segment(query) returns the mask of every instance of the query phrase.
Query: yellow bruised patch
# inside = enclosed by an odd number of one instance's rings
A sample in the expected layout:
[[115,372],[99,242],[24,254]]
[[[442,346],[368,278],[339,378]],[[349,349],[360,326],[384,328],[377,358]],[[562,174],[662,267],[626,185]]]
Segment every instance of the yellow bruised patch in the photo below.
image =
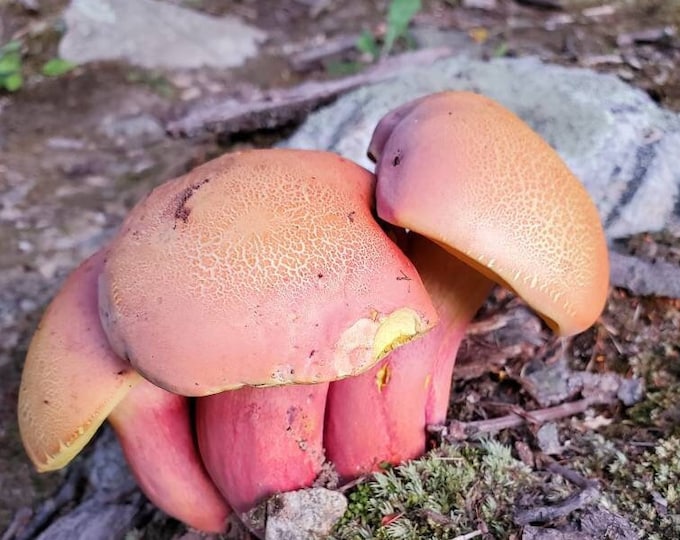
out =
[[373,346],[373,357],[378,362],[393,350],[410,341],[422,333],[427,329],[426,325],[414,310],[407,308],[401,308],[391,313],[382,320],[375,335]]
[[382,391],[385,386],[389,383],[391,376],[391,370],[387,362],[383,367],[380,368],[376,374],[376,384],[379,391]]

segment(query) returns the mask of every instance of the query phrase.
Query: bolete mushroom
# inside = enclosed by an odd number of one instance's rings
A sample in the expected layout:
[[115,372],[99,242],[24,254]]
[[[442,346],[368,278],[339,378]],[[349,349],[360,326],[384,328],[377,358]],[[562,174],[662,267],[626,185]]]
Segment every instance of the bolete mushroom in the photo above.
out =
[[[586,192],[548,145],[518,118],[490,100],[468,93],[444,93],[419,99],[389,113],[377,127],[369,151],[377,160],[377,179],[366,170],[331,153],[287,150],[252,151],[225,155],[157,188],[132,210],[111,245],[75,270],[47,311],[31,345],[23,375],[19,407],[21,431],[29,455],[42,470],[64,466],[83,446],[108,415],[143,489],[170,514],[203,530],[221,530],[230,505],[242,516],[267,495],[309,485],[320,471],[326,453],[343,477],[373,470],[381,461],[401,461],[424,451],[426,424],[444,421],[456,351],[468,322],[495,280],[509,287],[531,304],[558,333],[567,335],[589,327],[604,306],[608,276],[606,248],[597,213]],[[376,207],[380,217],[391,224],[401,251],[372,217]],[[185,396],[196,397],[194,419]]]
[[[607,296],[609,271],[606,243],[597,211],[586,191],[553,149],[514,114],[487,98],[472,93],[446,92],[411,101],[387,115],[377,126],[368,153],[377,161],[377,212],[380,217],[395,226],[413,231],[405,252],[413,260],[439,311],[440,326],[422,339],[396,351],[366,375],[330,384],[325,440],[328,455],[343,476],[354,476],[373,470],[380,461],[397,462],[420,454],[425,444],[425,425],[445,420],[452,372],[463,330],[489,290],[492,280],[511,289],[532,306],[559,335],[570,335],[588,328],[601,313]],[[359,411],[380,411],[378,423]],[[350,446],[345,441],[348,435],[358,442]]]
[[132,471],[146,494],[158,507],[188,524],[205,531],[224,532],[229,508],[205,471],[194,440],[187,399],[156,387],[145,380],[111,350],[100,324],[97,301],[97,280],[107,252],[101,250],[80,265],[68,278],[47,309],[31,342],[24,367],[19,394],[18,417],[21,436],[27,453],[39,471],[55,470],[64,466],[79,453],[107,418],[113,426]]
[[[373,219],[375,178],[368,171],[331,153],[284,150],[263,150],[225,155],[159,187],[132,210],[108,248],[74,273],[48,311],[33,341],[26,364],[20,402],[22,434],[30,455],[39,465],[44,446],[59,456],[54,467],[66,465],[108,415],[142,488],[164,511],[202,530],[221,530],[228,508],[212,482],[241,515],[267,495],[308,485],[320,471],[324,458],[322,435],[328,381],[361,373],[397,347],[425,333],[436,321],[436,312],[412,264]],[[186,396],[198,396],[195,421],[201,456],[197,457]],[[205,499],[205,514],[187,499],[192,490],[180,482],[183,473]],[[66,425],[61,431],[49,426],[54,417]],[[49,411],[39,401],[49,398]],[[71,312],[54,315],[57,308]],[[80,410],[85,420],[73,416]]]

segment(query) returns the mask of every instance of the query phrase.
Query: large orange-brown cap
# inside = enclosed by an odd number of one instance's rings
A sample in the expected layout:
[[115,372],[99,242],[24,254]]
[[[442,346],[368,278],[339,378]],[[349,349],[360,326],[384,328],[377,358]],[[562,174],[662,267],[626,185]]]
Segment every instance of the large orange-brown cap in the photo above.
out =
[[443,92],[406,104],[389,115],[377,126],[370,149],[377,162],[377,209],[379,216],[389,222],[425,235],[489,276],[511,288],[537,310],[558,333],[566,335],[582,331],[594,322],[601,312],[607,295],[609,270],[606,243],[597,211],[587,192],[551,147],[515,115],[490,99],[467,92]]
[[185,395],[205,395],[245,385],[267,385],[320,382],[350,376],[366,370],[396,346],[424,332],[436,322],[436,314],[412,264],[382,231],[373,218],[374,176],[357,165],[332,153],[286,150],[259,150],[225,155],[157,188],[131,212],[111,247],[100,282],[100,315],[112,346],[150,380],[164,388]]
[[139,375],[125,362],[116,356],[109,346],[99,321],[97,302],[97,278],[105,253],[99,252],[79,266],[69,277],[46,311],[31,342],[22,374],[18,406],[18,417],[21,436],[27,453],[39,471],[55,470],[65,466],[87,443],[111,411],[140,379]]

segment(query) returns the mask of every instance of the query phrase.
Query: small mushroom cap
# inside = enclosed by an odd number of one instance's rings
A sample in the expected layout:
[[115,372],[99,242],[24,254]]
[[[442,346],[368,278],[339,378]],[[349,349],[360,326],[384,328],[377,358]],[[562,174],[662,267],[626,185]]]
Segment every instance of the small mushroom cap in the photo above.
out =
[[207,395],[245,385],[262,386],[292,383],[316,383],[350,376],[366,370],[396,346],[428,330],[436,321],[436,313],[412,264],[382,231],[372,216],[375,177],[361,167],[332,153],[288,150],[258,150],[223,156],[157,188],[131,212],[113,243],[100,281],[100,307],[102,321],[113,348],[149,380],[168,390],[185,395]]
[[608,290],[609,269],[606,243],[597,210],[585,189],[550,146],[518,117],[490,99],[468,92],[442,92],[408,103],[390,114],[376,128],[370,148],[377,162],[377,210],[380,217],[391,223],[423,234],[493,279],[512,289],[541,314],[552,328],[562,335],[577,333],[591,325],[602,311]]
[[61,468],[80,452],[112,410],[141,378],[128,364],[114,354],[100,325],[97,304],[97,277],[104,258],[104,252],[100,251],[84,262],[70,275],[47,309],[32,339],[25,362],[19,393],[18,416],[21,437],[27,453],[38,470],[42,472]]

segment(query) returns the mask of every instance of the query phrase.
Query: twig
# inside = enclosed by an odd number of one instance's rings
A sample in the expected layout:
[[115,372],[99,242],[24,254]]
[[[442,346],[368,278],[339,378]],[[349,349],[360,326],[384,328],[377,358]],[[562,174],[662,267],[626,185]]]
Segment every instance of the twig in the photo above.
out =
[[573,511],[582,509],[599,497],[600,493],[598,485],[596,481],[587,479],[576,471],[556,463],[551,463],[547,468],[548,471],[558,474],[580,488],[578,492],[556,504],[547,506],[539,506],[517,512],[512,519],[516,524],[522,526],[537,522],[542,523],[551,521],[568,515]]
[[553,9],[557,10],[565,8],[560,0],[514,0],[519,4],[541,9]]
[[446,426],[432,426],[428,428],[431,432],[440,433],[447,442],[453,442],[465,440],[482,435],[520,426],[527,422],[538,425],[551,421],[583,413],[591,406],[615,403],[616,400],[608,396],[594,396],[567,403],[556,406],[532,411],[522,412],[522,414],[513,413],[497,418],[468,422],[452,421]]
[[473,538],[475,538],[482,535],[483,534],[481,530],[476,530],[465,534],[454,537],[452,540],[469,540]]
[[2,536],[0,540],[11,540],[17,536],[20,532],[26,528],[31,519],[33,514],[31,509],[27,507],[23,507],[16,512],[12,520]]
[[596,486],[591,486],[578,492],[557,504],[548,506],[541,506],[521,511],[516,513],[513,519],[514,523],[521,526],[533,523],[545,523],[568,515],[576,510],[580,510],[598,498],[600,493]]
[[271,90],[254,99],[229,99],[219,103],[197,103],[185,116],[166,125],[167,131],[174,136],[186,136],[191,137],[206,133],[230,134],[245,131],[277,128],[303,118],[310,111],[333,100],[342,94],[363,85],[375,83],[400,75],[406,67],[426,65],[453,54],[450,48],[436,48],[411,52],[388,58],[358,74],[340,79],[308,82],[292,88]]
[[359,37],[358,33],[350,35],[344,35],[325,42],[321,44],[313,45],[314,47],[292,55],[289,59],[289,63],[295,71],[303,71],[310,68],[313,65],[320,62],[325,59],[355,48]]
[[367,476],[361,476],[344,484],[338,487],[337,491],[344,493],[349,490],[360,484],[361,484],[367,480]]
[[582,489],[586,489],[597,485],[597,481],[586,478],[578,472],[558,463],[552,462],[547,467],[548,471],[561,476],[576,486]]

